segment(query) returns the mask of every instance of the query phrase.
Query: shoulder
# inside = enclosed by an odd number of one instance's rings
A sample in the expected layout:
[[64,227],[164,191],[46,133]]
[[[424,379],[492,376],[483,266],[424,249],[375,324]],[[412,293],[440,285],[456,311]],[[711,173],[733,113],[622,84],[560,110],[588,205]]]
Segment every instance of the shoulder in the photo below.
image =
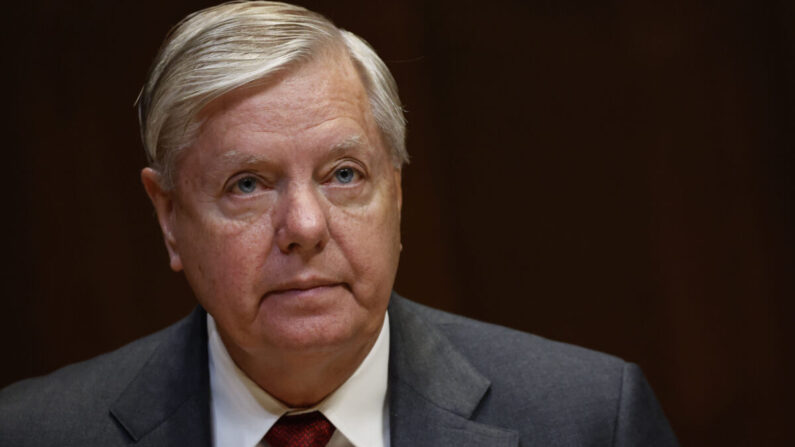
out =
[[[163,330],[135,341],[116,350],[88,360],[66,366],[44,376],[27,379],[10,385],[0,391],[0,438],[10,441],[10,445],[25,445],[33,439],[40,441],[44,439],[78,439],[85,436],[95,437],[99,432],[116,429],[110,422],[109,409],[118,397],[162,344],[188,323],[187,318]],[[46,432],[36,432],[44,420],[48,423]]]
[[601,445],[676,445],[676,440],[656,399],[638,366],[611,355],[433,309],[399,297],[395,297],[390,311],[398,318],[416,318],[424,322],[427,331],[439,334],[491,385],[475,413],[477,421],[519,430],[522,439],[543,445],[578,445],[596,442]]
[[415,314],[440,333],[454,345],[456,349],[477,366],[478,370],[485,373],[493,371],[495,376],[505,376],[507,371],[517,371],[516,378],[532,379],[535,383],[554,374],[557,380],[598,380],[620,375],[627,364],[624,360],[614,356],[501,326],[472,319],[431,308],[399,297],[401,308]]

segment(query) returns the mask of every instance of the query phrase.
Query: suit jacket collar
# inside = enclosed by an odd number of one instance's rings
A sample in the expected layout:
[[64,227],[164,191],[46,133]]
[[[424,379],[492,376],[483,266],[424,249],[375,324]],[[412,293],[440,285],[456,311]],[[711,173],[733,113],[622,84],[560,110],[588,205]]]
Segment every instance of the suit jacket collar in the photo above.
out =
[[206,319],[204,310],[197,306],[190,316],[166,330],[162,340],[140,371],[121,394],[111,409],[111,414],[132,439],[140,445],[173,445],[210,446],[211,441],[210,424],[210,401]]
[[475,422],[471,419],[481,401],[488,392],[491,383],[475,369],[455,348],[445,336],[419,316],[405,299],[393,293],[389,308],[391,332],[389,377],[390,409],[390,429],[393,447],[414,446],[518,446],[518,432]]
[[[476,422],[471,419],[491,383],[475,369],[438,330],[431,326],[412,309],[413,305],[394,293],[389,306],[390,318],[389,398],[391,447],[418,446],[518,446],[518,434],[513,431]],[[205,311],[198,306],[190,316],[167,330],[161,342],[135,377],[117,399],[110,412],[131,438],[140,445],[178,445],[211,446],[210,395]]]

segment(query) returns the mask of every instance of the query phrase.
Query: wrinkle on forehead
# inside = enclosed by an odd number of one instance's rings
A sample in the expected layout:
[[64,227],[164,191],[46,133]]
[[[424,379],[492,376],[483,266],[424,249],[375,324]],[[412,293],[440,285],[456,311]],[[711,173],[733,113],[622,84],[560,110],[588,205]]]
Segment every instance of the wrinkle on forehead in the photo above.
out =
[[[237,88],[211,101],[199,114],[204,124],[209,120],[223,115],[229,111],[249,111],[260,115],[260,123],[278,128],[280,124],[290,121],[290,114],[298,112],[322,115],[325,109],[333,104],[346,104],[351,107],[351,111],[371,119],[372,115],[369,99],[363,81],[348,52],[335,46],[330,46],[318,52],[316,56],[286,69],[269,78],[258,80]],[[249,104],[250,99],[268,91],[276,93],[270,96],[269,107],[262,109]],[[312,75],[319,71],[323,72],[323,76]],[[341,89],[341,84],[347,87]]]

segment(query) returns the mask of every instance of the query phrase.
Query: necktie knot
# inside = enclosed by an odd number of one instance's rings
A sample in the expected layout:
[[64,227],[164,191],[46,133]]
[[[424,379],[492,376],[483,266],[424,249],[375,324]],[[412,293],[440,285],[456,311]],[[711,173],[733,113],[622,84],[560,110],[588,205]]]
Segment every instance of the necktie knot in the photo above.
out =
[[318,411],[294,415],[284,415],[273,425],[266,435],[265,439],[271,447],[322,447],[326,445],[331,437],[335,429],[333,425]]

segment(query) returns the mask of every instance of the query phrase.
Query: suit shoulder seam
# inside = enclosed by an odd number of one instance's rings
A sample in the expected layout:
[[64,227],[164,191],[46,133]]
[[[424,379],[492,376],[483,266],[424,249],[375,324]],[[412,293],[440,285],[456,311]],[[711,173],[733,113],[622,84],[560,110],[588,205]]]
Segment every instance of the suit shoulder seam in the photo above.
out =
[[629,363],[625,362],[622,368],[621,374],[619,380],[618,397],[616,405],[614,421],[612,434],[610,446],[615,446],[619,427],[621,409],[623,400],[625,377]]

